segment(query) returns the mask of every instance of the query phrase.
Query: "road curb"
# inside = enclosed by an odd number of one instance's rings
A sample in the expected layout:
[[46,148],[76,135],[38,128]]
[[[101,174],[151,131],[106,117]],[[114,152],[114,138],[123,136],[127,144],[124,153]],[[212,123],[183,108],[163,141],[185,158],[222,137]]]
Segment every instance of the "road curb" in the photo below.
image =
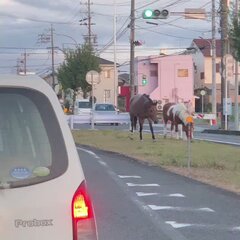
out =
[[201,132],[203,133],[207,133],[216,134],[231,135],[240,135],[240,131],[230,130],[225,130],[217,129],[219,130],[210,129],[206,129]]

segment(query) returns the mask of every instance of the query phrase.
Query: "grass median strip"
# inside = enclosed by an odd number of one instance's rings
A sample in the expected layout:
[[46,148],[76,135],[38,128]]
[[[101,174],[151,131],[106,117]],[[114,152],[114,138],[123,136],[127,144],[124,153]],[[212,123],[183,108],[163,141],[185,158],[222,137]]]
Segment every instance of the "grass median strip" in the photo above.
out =
[[165,168],[176,173],[191,177],[207,183],[232,191],[240,193],[240,148],[232,146],[195,140],[190,143],[191,155],[191,167],[190,172],[187,166],[189,156],[188,145],[187,141],[172,139],[169,138],[165,139],[159,135],[156,138],[156,142],[153,142],[149,134],[145,134],[142,143],[139,139],[139,135],[136,131],[135,135],[126,131],[98,130],[74,130],[72,132],[76,143],[92,146],[104,150],[116,152],[138,159],[145,162]]

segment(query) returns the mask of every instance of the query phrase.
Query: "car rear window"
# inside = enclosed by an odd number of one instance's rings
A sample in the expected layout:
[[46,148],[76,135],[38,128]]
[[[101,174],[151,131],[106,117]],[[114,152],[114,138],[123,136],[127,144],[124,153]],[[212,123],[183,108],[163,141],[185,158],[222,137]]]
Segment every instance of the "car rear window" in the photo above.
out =
[[106,104],[98,104],[95,106],[95,110],[98,111],[115,111],[115,110],[114,106],[109,104],[110,105]]
[[79,108],[91,108],[91,103],[89,102],[79,102],[78,105]]
[[50,180],[59,176],[66,171],[68,163],[66,148],[60,127],[58,121],[51,104],[46,96],[40,92],[28,89],[10,88],[0,88],[0,188],[11,188],[25,186],[39,183]]

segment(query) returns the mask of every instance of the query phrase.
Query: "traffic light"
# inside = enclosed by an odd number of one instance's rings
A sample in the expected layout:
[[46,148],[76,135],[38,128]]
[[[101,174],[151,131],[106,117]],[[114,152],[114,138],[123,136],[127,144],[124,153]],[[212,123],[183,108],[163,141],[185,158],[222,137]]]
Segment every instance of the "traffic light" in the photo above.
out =
[[145,9],[142,14],[142,17],[145,19],[164,19],[168,18],[169,14],[169,11],[166,9],[161,10],[157,9],[154,10],[150,9]]
[[147,80],[146,75],[143,75],[142,78],[142,84],[143,86],[147,85],[148,81]]
[[141,46],[142,44],[142,42],[138,40],[137,40],[132,43],[136,46]]

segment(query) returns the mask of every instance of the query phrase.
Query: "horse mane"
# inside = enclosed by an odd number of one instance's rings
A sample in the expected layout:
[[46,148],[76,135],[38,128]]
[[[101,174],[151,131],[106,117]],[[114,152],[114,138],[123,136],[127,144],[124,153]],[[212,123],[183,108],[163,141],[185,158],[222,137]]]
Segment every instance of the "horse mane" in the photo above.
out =
[[174,116],[178,116],[180,120],[185,124],[183,125],[187,125],[187,121],[186,120],[188,116],[192,116],[191,115],[188,110],[186,106],[184,105],[186,104],[181,103],[179,103],[175,105],[174,104],[173,111]]

